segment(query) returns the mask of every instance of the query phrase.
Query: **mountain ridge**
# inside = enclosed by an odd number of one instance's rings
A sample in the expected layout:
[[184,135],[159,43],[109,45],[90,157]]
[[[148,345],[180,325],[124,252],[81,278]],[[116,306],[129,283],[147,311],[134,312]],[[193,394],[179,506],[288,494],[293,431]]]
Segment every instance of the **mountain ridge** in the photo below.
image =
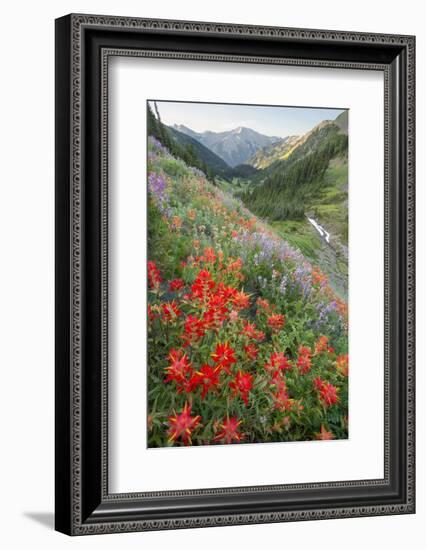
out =
[[170,127],[195,139],[208,148],[233,168],[238,165],[243,164],[255,154],[260,148],[283,139],[277,136],[267,136],[250,128],[243,126],[239,126],[230,130],[221,132],[206,131],[204,132],[197,132],[184,125],[172,125]]
[[[258,215],[274,220],[287,219],[301,219],[305,215],[306,209],[310,204],[311,200],[319,196],[325,185],[324,176],[331,160],[337,157],[347,157],[348,147],[348,137],[341,127],[345,125],[345,117],[340,117],[338,126],[333,120],[326,120],[319,123],[314,128],[297,138],[279,151],[280,155],[275,155],[276,151],[272,150],[272,155],[259,159],[259,154],[254,165],[260,169],[256,176],[252,180],[252,186],[247,188],[241,197],[248,208]],[[271,147],[265,151],[271,152]]]
[[198,157],[212,170],[215,175],[226,177],[230,174],[230,166],[210,149],[191,136],[172,127],[168,127],[170,133],[173,140],[177,141],[180,145],[190,146]]
[[297,149],[309,140],[311,136],[327,126],[334,125],[338,127],[341,133],[348,135],[348,111],[344,109],[335,119],[331,120],[327,119],[320,122],[311,129],[301,135],[296,135],[288,136],[274,143],[268,145],[258,150],[252,158],[248,159],[246,163],[257,169],[265,169],[277,161],[287,160]]

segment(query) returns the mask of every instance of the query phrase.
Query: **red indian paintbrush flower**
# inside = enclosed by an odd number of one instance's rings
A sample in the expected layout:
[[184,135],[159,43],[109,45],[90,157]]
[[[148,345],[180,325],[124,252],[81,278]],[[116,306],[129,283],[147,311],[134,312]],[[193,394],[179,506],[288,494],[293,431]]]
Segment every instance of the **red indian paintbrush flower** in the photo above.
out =
[[232,303],[237,310],[245,309],[249,307],[250,305],[250,296],[242,291],[237,291],[232,299]]
[[328,337],[323,335],[319,337],[315,345],[315,353],[317,354],[328,350]]
[[334,439],[334,436],[332,432],[327,430],[324,426],[325,425],[321,425],[321,427],[320,432],[316,434],[316,439],[319,440],[330,440]]
[[319,397],[323,404],[323,405],[327,407],[336,404],[339,400],[337,393],[338,392],[337,388],[328,382],[322,380],[322,379],[318,377],[314,379],[314,386],[318,389],[319,393]]
[[337,388],[331,384],[327,382],[326,382],[323,387],[320,391],[320,397],[323,402],[326,406],[330,406],[338,402],[339,399],[337,393]]
[[258,341],[260,341],[264,339],[265,335],[262,331],[258,330],[257,329],[255,323],[251,323],[245,320],[244,325],[241,334],[248,337],[249,338]]
[[176,278],[178,279],[171,280],[169,283],[169,289],[171,292],[181,290],[185,285],[184,281],[182,279]]
[[206,247],[204,250],[204,254],[202,258],[202,260],[206,263],[215,263],[216,261],[216,255],[214,249],[210,247]]
[[225,296],[220,293],[216,293],[211,295],[208,301],[207,306],[211,309],[215,310],[223,314],[227,313],[228,309],[226,307],[227,300]]
[[257,305],[259,306],[260,310],[264,310],[266,312],[270,312],[272,308],[268,301],[268,300],[259,297],[256,302]]
[[322,273],[318,268],[314,268],[313,270],[312,268],[312,283],[315,285],[319,284],[318,285],[322,287],[326,285],[328,281],[327,276]]
[[218,310],[213,309],[215,308],[211,308],[203,314],[202,322],[207,330],[213,330],[218,331],[222,326],[225,319],[225,315]]
[[269,315],[267,322],[268,326],[273,330],[277,331],[283,328],[285,324],[285,319],[284,315],[280,314],[274,314],[270,316]]
[[148,305],[148,317],[149,321],[151,321],[155,320],[158,316],[159,315],[155,313],[153,308],[149,303]]
[[173,216],[172,218],[172,222],[171,224],[174,229],[179,230],[181,229],[182,225],[182,219],[179,217],[181,216]]
[[213,367],[207,364],[201,366],[200,370],[193,374],[190,380],[189,386],[190,392],[200,386],[202,387],[201,397],[205,398],[209,390],[213,390],[217,388],[219,384],[220,367]]
[[251,360],[255,360],[257,358],[259,351],[259,349],[253,344],[249,344],[245,346],[244,349],[247,355]]
[[170,444],[180,438],[183,444],[187,445],[192,443],[191,438],[192,432],[200,422],[201,418],[199,415],[192,417],[191,414],[191,406],[187,403],[186,403],[181,413],[176,413],[168,418],[169,429],[168,431]]
[[229,346],[228,342],[222,343],[218,343],[215,350],[211,355],[214,362],[222,367],[230,374],[230,368],[229,370],[230,365],[236,363],[236,359],[234,353],[235,353],[233,348]]
[[253,377],[250,373],[245,373],[242,371],[238,371],[236,377],[229,383],[229,387],[233,390],[234,396],[240,395],[244,402],[247,407],[248,401],[249,393],[252,388],[253,384]]
[[230,272],[236,272],[240,271],[243,265],[242,259],[240,258],[233,260],[231,257],[227,267],[227,271]]
[[310,371],[311,367],[311,349],[303,346],[300,346],[298,352],[299,356],[298,354],[297,366],[301,374],[305,374]]
[[220,426],[221,430],[217,433],[213,440],[216,442],[220,441],[227,444],[230,444],[234,442],[239,442],[243,439],[244,435],[240,433],[238,429],[243,420],[237,420],[236,416],[231,418],[224,418]]
[[288,359],[283,352],[273,352],[270,356],[269,363],[264,364],[267,370],[272,370],[277,368],[283,371],[287,370],[291,370],[292,366]]
[[206,270],[201,270],[198,275],[191,287],[191,290],[194,297],[204,300],[215,286],[215,282],[212,280],[210,272]]
[[181,312],[178,307],[175,301],[164,303],[161,306],[162,310],[163,318],[166,321],[170,321],[174,320],[179,316],[181,315]]
[[148,261],[148,278],[149,288],[154,289],[158,289],[162,280],[159,269],[157,267],[154,261]]
[[336,367],[339,372],[345,376],[348,376],[349,372],[349,359],[347,354],[345,355],[339,355],[336,360]]
[[224,304],[228,304],[235,297],[238,292],[236,289],[230,286],[226,286],[223,282],[219,282],[216,287],[215,292],[216,296],[220,296],[223,301]]
[[191,315],[188,315],[185,321],[184,328],[184,334],[180,336],[185,342],[184,347],[194,343],[204,336],[205,332],[205,325],[203,321]]
[[311,355],[311,349],[308,347],[304,346],[300,346],[298,350],[298,354],[301,355]]
[[313,381],[315,388],[319,390],[323,387],[323,382],[321,378],[320,377],[316,377]]
[[164,369],[168,374],[164,382],[174,381],[178,387],[177,391],[180,393],[185,389],[187,389],[189,381],[187,376],[192,374],[192,368],[187,356],[181,349],[178,350],[172,349],[169,354],[170,365]]
[[273,395],[274,401],[274,408],[282,412],[288,411],[292,409],[293,400],[290,400],[288,394],[286,390],[279,390]]
[[275,408],[283,412],[292,408],[292,400],[290,400],[287,392],[287,388],[285,379],[279,370],[275,370],[272,375],[271,385],[275,386],[275,390],[276,390],[273,394],[274,404]]
[[205,324],[206,328],[217,330],[221,327],[225,319],[228,312],[226,305],[226,298],[220,293],[212,294],[208,300],[207,305],[208,309],[204,312],[203,317],[203,321]]

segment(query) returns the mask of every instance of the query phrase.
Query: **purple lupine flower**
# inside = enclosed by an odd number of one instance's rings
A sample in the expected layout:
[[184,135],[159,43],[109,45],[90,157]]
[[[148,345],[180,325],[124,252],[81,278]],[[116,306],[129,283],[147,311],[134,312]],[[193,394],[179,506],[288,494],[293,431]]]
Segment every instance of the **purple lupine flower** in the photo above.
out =
[[300,293],[305,300],[310,296],[312,289],[312,284],[311,267],[308,262],[304,261],[298,265],[292,274],[292,287]]
[[274,259],[274,258],[282,262],[289,260],[294,261],[295,263],[304,261],[301,253],[290,246],[286,241],[279,239],[274,239],[266,233],[261,231],[252,232],[244,231],[233,239],[244,247],[248,247],[253,250],[256,250],[257,255],[255,259],[256,263],[266,262],[270,264]]
[[166,188],[166,182],[163,176],[152,171],[148,176],[148,184],[150,192],[157,197],[163,197],[164,192]]
[[[336,301],[330,302],[321,302],[316,305],[316,310],[318,314],[318,319],[309,323],[310,327],[321,332],[327,332],[328,334],[337,336],[345,332],[345,323],[342,317],[338,314]],[[337,318],[333,314],[337,314]]]
[[190,169],[194,176],[195,176],[201,179],[205,179],[205,173],[199,169],[195,167],[190,167]]
[[168,149],[155,137],[151,135],[148,138],[148,144],[159,152],[166,155],[170,155],[170,153]]
[[160,212],[170,218],[171,212],[169,204],[169,199],[167,195],[166,190],[167,185],[164,176],[155,172],[150,172],[148,176],[148,188],[151,195]]

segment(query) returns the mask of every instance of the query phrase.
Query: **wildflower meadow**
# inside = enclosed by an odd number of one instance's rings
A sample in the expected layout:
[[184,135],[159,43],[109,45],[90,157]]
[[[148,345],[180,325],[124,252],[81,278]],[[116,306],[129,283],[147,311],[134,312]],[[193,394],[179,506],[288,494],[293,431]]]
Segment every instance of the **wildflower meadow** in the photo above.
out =
[[249,211],[240,200],[213,183],[200,169],[192,167],[170,152],[157,138],[148,138],[148,375],[148,447],[283,442],[348,438],[348,312],[346,302],[335,293],[323,271],[304,257],[301,252],[276,233],[272,227]]

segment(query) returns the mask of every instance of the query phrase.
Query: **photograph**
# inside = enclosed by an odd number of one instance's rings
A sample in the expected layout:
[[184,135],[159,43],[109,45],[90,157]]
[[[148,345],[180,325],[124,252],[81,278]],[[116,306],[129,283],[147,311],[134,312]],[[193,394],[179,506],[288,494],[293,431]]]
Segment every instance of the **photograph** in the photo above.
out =
[[147,256],[147,444],[149,448],[337,440],[349,438],[348,384],[349,374],[348,270],[349,266],[349,109],[342,107],[260,105],[190,102],[148,99],[147,108],[147,172],[147,222],[148,247]]
[[[17,234],[37,241],[29,256],[15,253],[26,276],[29,265],[39,265],[40,233],[21,228],[30,208],[52,233],[52,224],[33,204],[42,189],[34,177],[39,158],[46,158],[46,138],[55,142],[55,163],[39,173],[55,175],[55,244],[54,341],[55,431],[51,430],[52,407],[46,413],[55,462],[41,454],[35,481],[42,483],[39,471],[54,472],[56,536],[105,535],[116,546],[109,534],[122,534],[123,547],[132,531],[155,537],[172,530],[167,548],[195,537],[194,548],[228,546],[250,527],[249,548],[264,544],[266,524],[269,538],[284,533],[290,546],[333,546],[320,523],[331,519],[336,544],[354,548],[358,541],[351,517],[386,547],[401,547],[421,524],[416,522],[415,283],[416,75],[416,31],[422,32],[421,19],[399,10],[397,16],[383,19],[383,8],[370,5],[368,10],[328,10],[312,0],[308,9],[293,13],[272,3],[270,9],[240,11],[233,18],[229,1],[224,11],[229,22],[220,22],[220,10],[215,4],[213,22],[188,7],[171,3],[164,11],[132,15],[71,13],[59,8],[55,24],[55,127],[39,124],[44,101],[35,102],[33,127],[48,137],[27,139],[32,152],[13,162],[7,187],[15,193],[24,216],[9,208]],[[25,399],[16,402],[48,403],[30,380],[42,374],[29,356]],[[21,326],[32,312],[46,312],[46,301],[33,310],[6,285],[14,309],[22,302],[26,314],[7,317]],[[24,533],[38,508],[25,505],[18,531]],[[4,72],[10,74],[27,88],[30,66]],[[35,340],[11,346],[13,363],[18,349],[35,353]],[[36,16],[36,27],[52,50],[51,35]],[[53,81],[52,55],[46,51],[36,68],[48,64]],[[14,110],[9,108],[16,133],[20,145],[23,135]],[[200,536],[206,527],[213,535],[223,525],[224,539]],[[31,440],[23,437],[20,451],[25,457]],[[23,408],[21,434],[30,418]],[[43,284],[50,284],[46,269],[40,269]],[[15,180],[23,166],[30,176]],[[25,201],[21,181],[31,193]],[[7,271],[20,284],[15,268]]]

